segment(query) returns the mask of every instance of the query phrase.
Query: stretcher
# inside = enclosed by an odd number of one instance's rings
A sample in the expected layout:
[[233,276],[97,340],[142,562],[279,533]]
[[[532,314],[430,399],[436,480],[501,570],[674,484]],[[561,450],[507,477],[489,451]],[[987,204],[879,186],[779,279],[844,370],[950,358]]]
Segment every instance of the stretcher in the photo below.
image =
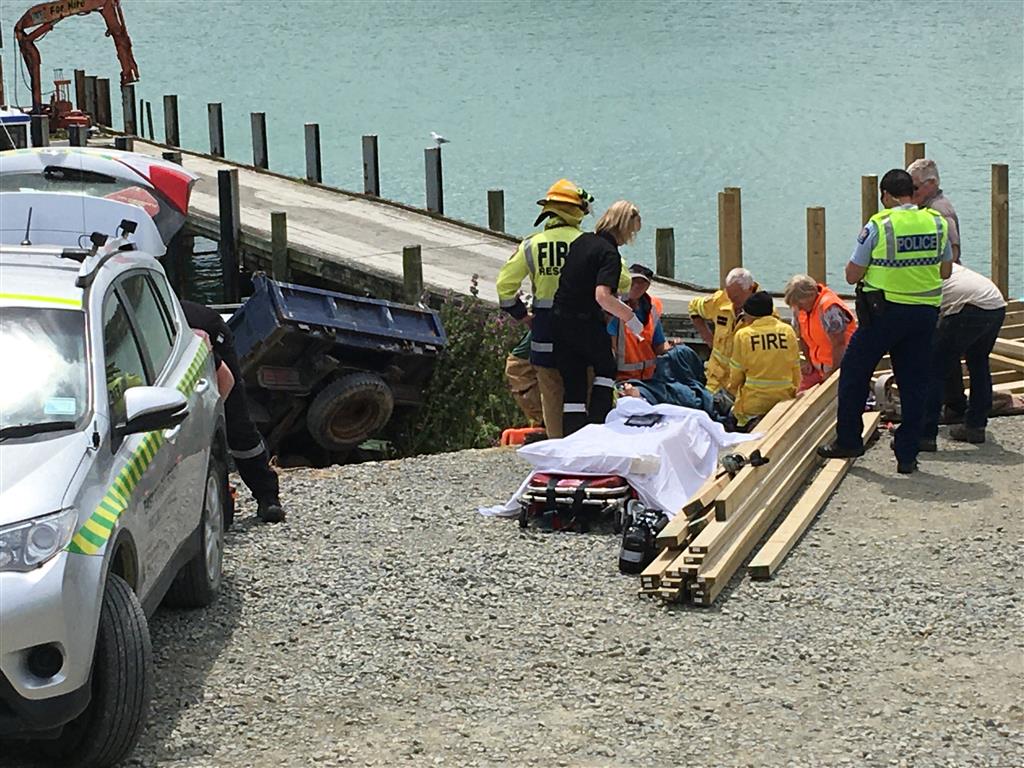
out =
[[552,530],[589,530],[592,523],[611,520],[616,533],[620,533],[626,521],[628,502],[638,498],[637,493],[623,477],[616,475],[601,475],[593,476],[547,472],[538,472],[530,480],[520,499],[519,526],[526,529],[532,519]]

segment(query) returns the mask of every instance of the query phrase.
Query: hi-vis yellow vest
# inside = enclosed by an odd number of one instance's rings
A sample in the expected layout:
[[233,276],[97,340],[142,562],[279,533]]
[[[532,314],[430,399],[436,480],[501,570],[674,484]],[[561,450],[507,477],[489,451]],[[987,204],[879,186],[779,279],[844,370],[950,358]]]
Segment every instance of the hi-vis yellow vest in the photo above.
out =
[[500,270],[496,283],[499,303],[502,308],[509,309],[517,304],[517,295],[523,280],[527,277],[531,279],[534,310],[550,309],[559,284],[560,273],[571,244],[581,234],[581,230],[558,221],[550,221],[551,226],[524,239],[513,255]]
[[948,240],[948,223],[940,213],[931,209],[884,209],[870,218],[878,230],[878,240],[871,254],[871,261],[863,279],[865,291],[883,290],[888,301],[903,304],[940,306],[942,290],[940,263]]

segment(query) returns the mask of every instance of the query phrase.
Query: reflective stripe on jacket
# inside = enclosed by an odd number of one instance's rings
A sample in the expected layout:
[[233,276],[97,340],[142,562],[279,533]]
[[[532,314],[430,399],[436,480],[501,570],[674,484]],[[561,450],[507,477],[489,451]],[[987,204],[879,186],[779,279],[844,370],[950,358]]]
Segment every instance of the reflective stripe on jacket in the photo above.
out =
[[940,306],[941,302],[942,283],[940,264],[948,239],[948,223],[940,213],[931,209],[896,208],[883,210],[871,217],[878,231],[878,241],[871,253],[871,261],[863,279],[865,290],[883,290],[887,300],[903,304]]
[[777,403],[794,397],[800,382],[799,347],[795,331],[791,325],[773,316],[759,318],[737,330],[734,335],[732,347],[730,390],[737,392],[732,412],[741,427],[755,417],[764,415]]
[[616,350],[617,366],[617,380],[635,379],[646,380],[652,378],[656,368],[657,354],[653,345],[654,330],[663,312],[663,305],[660,299],[647,294],[652,304],[642,332],[643,342],[634,333],[627,333],[623,322],[619,321]]
[[807,349],[809,363],[818,368],[825,366],[834,367],[831,340],[822,323],[824,314],[833,306],[839,306],[850,319],[844,331],[844,340],[847,345],[857,326],[856,320],[845,304],[832,289],[819,283],[817,299],[809,312],[798,311],[797,315],[801,337]]

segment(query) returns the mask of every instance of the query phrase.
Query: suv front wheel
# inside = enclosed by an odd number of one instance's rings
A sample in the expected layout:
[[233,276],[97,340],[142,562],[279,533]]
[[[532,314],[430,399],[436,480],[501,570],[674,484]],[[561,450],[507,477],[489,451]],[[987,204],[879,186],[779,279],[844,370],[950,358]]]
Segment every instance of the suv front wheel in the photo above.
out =
[[117,764],[132,752],[142,732],[149,706],[152,675],[152,655],[147,619],[136,595],[124,580],[112,573],[106,581],[94,655],[91,684],[92,692],[90,704],[80,716],[65,726],[59,739],[53,742],[41,742],[55,765],[70,768],[104,768]]

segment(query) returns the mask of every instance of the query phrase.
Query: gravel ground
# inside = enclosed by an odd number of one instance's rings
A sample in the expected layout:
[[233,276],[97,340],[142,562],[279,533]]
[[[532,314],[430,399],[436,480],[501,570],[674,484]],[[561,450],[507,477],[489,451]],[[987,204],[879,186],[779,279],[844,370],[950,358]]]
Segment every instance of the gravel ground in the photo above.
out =
[[771,582],[757,583],[740,576],[712,609],[669,606],[636,595],[637,581],[618,574],[616,536],[520,532],[515,522],[480,518],[474,508],[506,499],[526,472],[511,451],[480,451],[283,474],[283,492],[292,517],[284,526],[255,525],[249,505],[228,538],[225,592],[215,607],[194,613],[160,610],[151,623],[158,673],[149,727],[131,763],[146,766],[520,766],[1018,766],[1024,763],[1022,617],[1024,417],[996,419],[986,446],[953,444],[940,437],[940,453],[924,456],[918,475],[898,477],[886,438],[858,462],[820,517]]

